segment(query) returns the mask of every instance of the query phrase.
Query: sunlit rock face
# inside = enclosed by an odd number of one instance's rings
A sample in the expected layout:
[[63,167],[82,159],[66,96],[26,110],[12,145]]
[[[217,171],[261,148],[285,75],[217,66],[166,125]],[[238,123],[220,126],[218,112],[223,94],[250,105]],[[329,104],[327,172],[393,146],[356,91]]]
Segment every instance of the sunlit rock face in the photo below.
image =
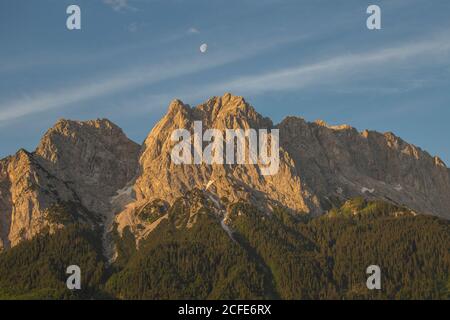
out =
[[[137,216],[145,204],[157,199],[163,199],[171,203],[194,188],[202,190],[219,203],[218,207],[226,207],[223,202],[230,203],[243,199],[256,205],[263,211],[269,212],[275,206],[281,206],[296,214],[308,213],[318,215],[331,207],[338,200],[343,200],[361,195],[367,198],[383,199],[397,204],[406,206],[418,212],[449,218],[450,194],[449,170],[441,160],[389,133],[383,134],[372,131],[359,132],[348,125],[330,126],[323,121],[311,123],[297,117],[288,117],[275,126],[270,119],[262,117],[241,97],[226,94],[221,97],[214,97],[194,108],[176,99],[169,106],[167,114],[157,123],[144,142],[139,161],[140,165],[134,186],[136,199],[132,199],[117,217],[120,230],[128,226],[137,234],[145,234],[155,227],[154,221],[150,229]],[[170,154],[175,142],[170,139],[173,131],[182,127],[191,131],[195,121],[201,121],[204,129],[262,129],[280,129],[280,167],[276,175],[263,176],[258,165],[176,165],[171,160]]]
[[70,187],[76,192],[84,206],[95,212],[104,212],[110,210],[110,197],[114,196],[117,190],[123,188],[135,175],[137,167],[137,160],[140,146],[127,138],[120,128],[107,119],[82,122],[80,121],[60,120],[43,137],[34,154],[40,163],[52,174],[64,181],[68,182]]
[[1,246],[7,248],[15,245],[23,240],[31,238],[45,229],[51,229],[62,227],[61,223],[53,221],[49,216],[52,207],[59,204],[70,204],[70,214],[81,222],[92,224],[100,224],[111,210],[110,198],[134,176],[137,165],[139,146],[127,138],[119,128],[107,120],[100,120],[81,122],[65,120],[59,120],[42,138],[35,152],[31,153],[23,150],[0,161],[0,232]]

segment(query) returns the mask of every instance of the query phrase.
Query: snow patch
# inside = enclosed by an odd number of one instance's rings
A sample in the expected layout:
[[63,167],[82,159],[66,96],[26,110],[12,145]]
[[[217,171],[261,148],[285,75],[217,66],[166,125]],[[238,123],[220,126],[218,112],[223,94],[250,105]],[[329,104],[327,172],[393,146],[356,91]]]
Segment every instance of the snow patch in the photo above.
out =
[[213,183],[216,181],[214,180],[210,180],[207,184],[205,188],[205,191],[207,191],[210,186],[214,184]]
[[102,237],[103,251],[105,256],[108,260],[108,264],[110,264],[114,261],[117,256],[117,251],[114,244],[111,233],[113,230],[116,213],[120,212],[128,203],[132,202],[133,198],[133,188],[132,184],[127,184],[125,187],[116,191],[116,195],[112,196],[110,199],[111,208],[105,213],[103,223],[103,232]]
[[230,227],[226,224],[225,220],[227,219],[225,218],[223,219],[222,219],[220,223],[221,225],[221,226],[228,235],[232,241],[233,240],[235,243],[236,241],[233,236],[233,233]]
[[361,190],[362,193],[366,193],[367,192],[371,194],[373,194],[375,191],[375,189],[370,189],[366,187],[363,187]]

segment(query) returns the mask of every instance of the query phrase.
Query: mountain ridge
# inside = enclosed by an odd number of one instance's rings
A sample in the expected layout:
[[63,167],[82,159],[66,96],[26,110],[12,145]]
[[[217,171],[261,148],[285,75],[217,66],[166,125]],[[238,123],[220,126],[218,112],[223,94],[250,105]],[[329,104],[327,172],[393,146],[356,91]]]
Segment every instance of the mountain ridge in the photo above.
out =
[[[149,223],[140,219],[139,214],[146,205],[156,200],[171,203],[192,189],[202,190],[216,207],[217,215],[225,219],[228,205],[245,199],[267,213],[279,205],[294,214],[321,215],[341,201],[359,196],[371,199],[381,199],[420,212],[450,219],[450,171],[442,160],[392,134],[365,130],[361,132],[348,125],[331,126],[322,121],[308,122],[297,116],[287,116],[278,125],[259,114],[244,98],[227,93],[220,97],[214,97],[193,108],[177,99],[172,101],[165,116],[155,125],[141,146],[131,141],[119,127],[106,119],[82,121],[60,120],[46,132],[34,152],[21,151],[0,161],[0,248],[13,246],[25,239],[30,239],[50,224],[44,218],[45,209],[60,201],[77,203],[100,218],[97,224],[103,226],[106,237],[116,224],[119,232],[128,227],[138,240],[153,230],[163,219]],[[174,165],[170,159],[170,151],[173,146],[170,136],[173,130],[180,128],[192,129],[194,121],[202,121],[204,129],[280,129],[280,169],[275,176],[262,176],[258,165]],[[29,228],[30,232],[22,234],[22,228]],[[30,186],[37,186],[37,191],[29,190]]]

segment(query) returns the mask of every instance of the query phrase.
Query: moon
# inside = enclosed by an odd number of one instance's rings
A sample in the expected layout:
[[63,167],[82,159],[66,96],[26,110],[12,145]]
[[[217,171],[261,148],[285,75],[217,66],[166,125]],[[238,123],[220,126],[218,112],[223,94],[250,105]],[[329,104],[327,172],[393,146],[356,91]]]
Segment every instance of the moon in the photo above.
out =
[[205,53],[206,52],[208,47],[206,43],[203,43],[200,47],[200,49],[199,47],[201,53]]

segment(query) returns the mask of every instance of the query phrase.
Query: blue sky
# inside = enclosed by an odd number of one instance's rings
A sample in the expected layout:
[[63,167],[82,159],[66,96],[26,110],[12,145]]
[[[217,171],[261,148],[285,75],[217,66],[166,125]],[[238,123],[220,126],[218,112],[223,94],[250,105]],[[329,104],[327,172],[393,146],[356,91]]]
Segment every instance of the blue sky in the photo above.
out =
[[[42,134],[60,118],[83,120],[95,118],[108,118],[120,126],[130,138],[140,143],[165,112],[170,101],[176,97],[193,106],[214,95],[221,95],[225,92],[242,95],[262,114],[278,122],[288,115],[301,116],[310,121],[322,119],[331,124],[349,124],[361,130],[391,131],[450,163],[450,0],[400,0],[378,1],[350,0],[333,1],[317,0],[293,1],[261,0],[154,0],[1,0],[0,8],[0,157],[14,153],[20,146],[33,151]],[[82,30],[72,31],[66,29],[66,9],[69,4],[80,5],[82,13]],[[380,5],[382,12],[382,30],[371,31],[366,28],[366,8],[371,4]],[[203,43],[208,43],[208,51],[202,55],[198,48]]]

